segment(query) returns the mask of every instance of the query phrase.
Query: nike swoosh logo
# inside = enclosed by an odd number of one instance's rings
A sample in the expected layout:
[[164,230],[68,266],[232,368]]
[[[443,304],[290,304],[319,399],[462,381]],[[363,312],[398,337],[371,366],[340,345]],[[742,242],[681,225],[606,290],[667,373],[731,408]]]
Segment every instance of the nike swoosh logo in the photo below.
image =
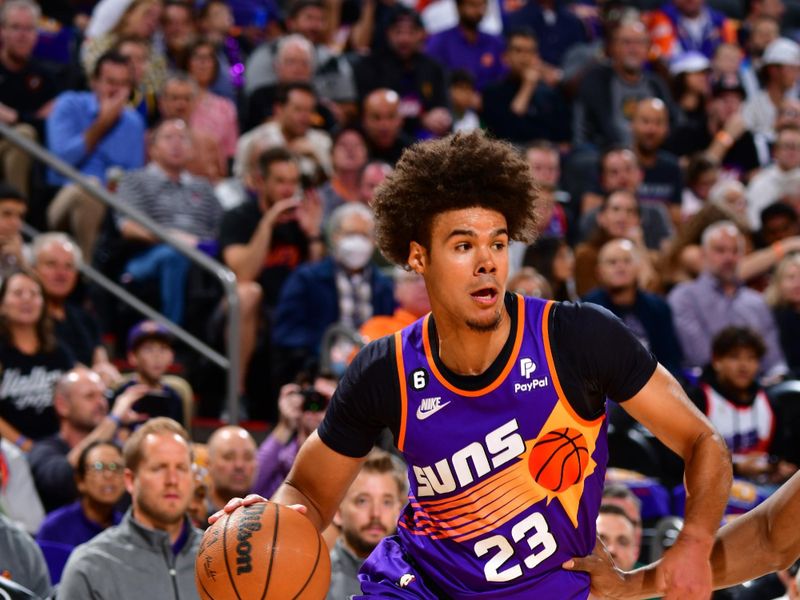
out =
[[420,405],[418,406],[416,414],[417,419],[422,420],[426,419],[445,407],[453,401],[448,401],[435,407],[428,411],[423,412]]

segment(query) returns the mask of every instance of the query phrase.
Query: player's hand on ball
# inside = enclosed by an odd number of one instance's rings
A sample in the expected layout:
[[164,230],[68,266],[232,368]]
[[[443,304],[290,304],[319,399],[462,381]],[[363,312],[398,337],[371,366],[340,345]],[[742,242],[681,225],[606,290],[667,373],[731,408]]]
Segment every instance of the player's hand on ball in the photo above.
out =
[[[234,512],[238,508],[242,506],[247,506],[261,502],[267,502],[267,499],[257,494],[250,494],[244,498],[235,497],[228,501],[224,508],[211,515],[208,520],[209,524],[212,525],[220,518],[226,514]],[[307,509],[304,505],[298,504],[294,504],[287,507],[306,515]]]

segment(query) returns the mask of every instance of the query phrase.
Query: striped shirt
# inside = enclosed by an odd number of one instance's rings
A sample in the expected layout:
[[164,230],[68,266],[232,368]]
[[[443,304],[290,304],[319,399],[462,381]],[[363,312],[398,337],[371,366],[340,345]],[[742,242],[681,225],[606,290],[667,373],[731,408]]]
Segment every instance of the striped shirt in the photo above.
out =
[[[180,176],[179,181],[174,181],[155,163],[150,162],[145,168],[126,173],[120,183],[118,194],[128,205],[144,213],[161,226],[182,231],[196,236],[202,239],[217,239],[223,210],[214,194],[212,186],[206,179],[194,176],[185,171]],[[118,226],[125,220],[125,216],[117,214]]]

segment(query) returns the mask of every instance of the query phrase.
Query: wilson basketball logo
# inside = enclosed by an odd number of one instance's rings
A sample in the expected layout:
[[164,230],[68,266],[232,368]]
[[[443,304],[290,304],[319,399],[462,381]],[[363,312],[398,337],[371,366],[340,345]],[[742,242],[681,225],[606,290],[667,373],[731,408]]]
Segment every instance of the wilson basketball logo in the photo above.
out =
[[568,427],[552,430],[541,436],[532,449],[529,460],[529,469],[532,476],[539,485],[553,492],[560,492],[580,482],[584,472],[589,462],[589,453],[586,440],[582,433],[574,429]]

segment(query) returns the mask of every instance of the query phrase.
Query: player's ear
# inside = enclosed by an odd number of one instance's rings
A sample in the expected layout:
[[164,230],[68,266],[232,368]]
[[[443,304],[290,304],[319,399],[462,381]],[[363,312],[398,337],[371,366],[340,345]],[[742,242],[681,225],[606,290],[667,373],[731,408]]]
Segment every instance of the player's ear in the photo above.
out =
[[427,253],[424,247],[420,244],[418,242],[412,241],[409,246],[409,253],[408,264],[412,270],[420,275],[424,273],[425,268],[427,261]]
[[341,517],[340,512],[338,509],[333,517],[332,524],[341,530],[342,526],[342,521]]

